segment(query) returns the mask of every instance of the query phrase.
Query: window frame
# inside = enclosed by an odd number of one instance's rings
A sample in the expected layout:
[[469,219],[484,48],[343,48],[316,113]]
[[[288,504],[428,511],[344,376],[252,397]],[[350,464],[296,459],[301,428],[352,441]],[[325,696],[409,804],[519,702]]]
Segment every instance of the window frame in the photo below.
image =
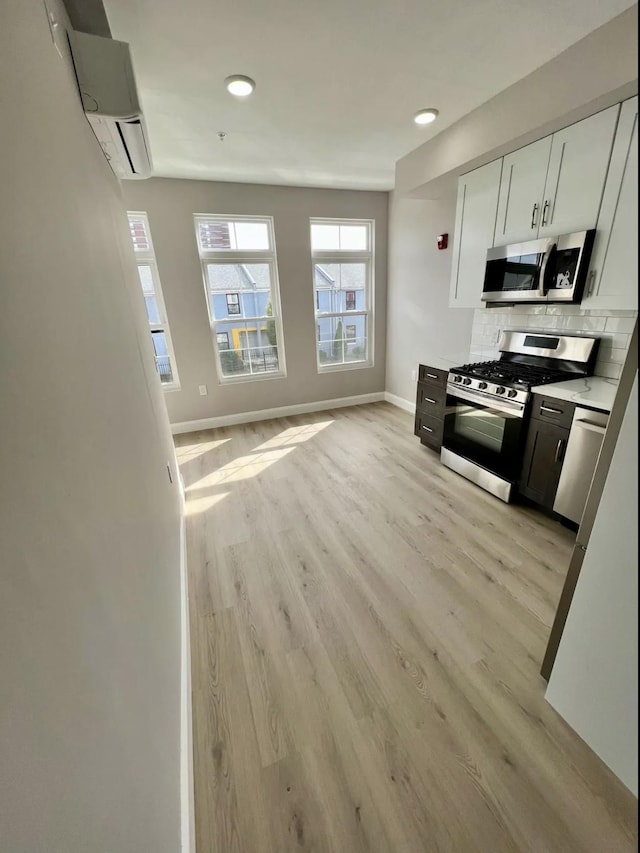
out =
[[[314,318],[317,326],[320,319],[365,316],[365,326],[367,338],[367,358],[360,361],[335,364],[327,364],[320,361],[319,348],[316,341],[316,364],[318,374],[324,374],[364,368],[371,369],[375,363],[374,331],[375,319],[375,220],[328,217],[311,217],[309,221],[309,234],[311,254],[311,273],[312,287],[315,295],[314,304]],[[365,300],[366,308],[333,312],[319,312],[318,307],[317,296],[319,292],[315,283],[315,264],[323,265],[332,264],[360,263],[365,265]],[[368,232],[368,248],[364,250],[313,250],[312,228],[314,224],[321,225],[367,226]]]
[[143,290],[138,268],[142,266],[149,267],[154,289],[153,296],[155,297],[161,323],[150,323],[145,305],[145,313],[151,337],[156,368],[159,378],[161,376],[153,342],[153,334],[160,331],[164,334],[167,345],[169,359],[173,378],[172,382],[163,382],[160,378],[160,384],[163,391],[175,391],[181,389],[177,364],[159,273],[155,253],[148,215],[146,211],[139,211],[127,210],[127,222],[130,237],[130,219],[140,219],[144,221],[148,245],[148,249],[137,249],[131,238],[141,293],[144,301],[146,295]]
[[[240,296],[239,292],[226,292],[225,296],[226,300],[227,312],[228,316],[242,316],[242,308],[240,300]],[[230,297],[235,297],[235,303],[232,299],[230,302]],[[231,310],[232,306],[238,310]]]
[[[279,281],[273,216],[199,213],[194,213],[193,218],[196,244],[201,266],[202,277],[214,353],[218,382],[223,385],[283,378],[287,377]],[[242,307],[239,315],[230,315],[225,318],[214,318],[211,306],[211,294],[208,283],[207,268],[211,264],[225,265],[258,264],[266,264],[269,268],[271,300],[273,314],[269,316],[247,317],[242,316]],[[275,323],[279,370],[227,376],[223,375],[220,353],[217,341],[218,326],[235,322],[254,323],[272,319]],[[198,225],[201,220],[225,222],[258,222],[266,224],[270,247],[266,250],[202,249],[200,243]],[[233,291],[220,291],[226,294]]]
[[228,351],[231,347],[229,336],[229,331],[224,331],[220,332],[216,332],[216,341],[220,347],[220,343],[217,338],[224,335],[226,339],[226,346],[220,351]]

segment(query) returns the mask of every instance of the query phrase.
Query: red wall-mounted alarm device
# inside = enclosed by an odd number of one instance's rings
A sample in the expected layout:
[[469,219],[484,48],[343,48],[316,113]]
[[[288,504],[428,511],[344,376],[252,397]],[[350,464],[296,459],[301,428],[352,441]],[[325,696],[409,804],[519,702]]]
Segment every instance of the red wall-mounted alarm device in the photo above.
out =
[[437,246],[439,250],[447,249],[448,245],[448,233],[438,235],[437,242]]

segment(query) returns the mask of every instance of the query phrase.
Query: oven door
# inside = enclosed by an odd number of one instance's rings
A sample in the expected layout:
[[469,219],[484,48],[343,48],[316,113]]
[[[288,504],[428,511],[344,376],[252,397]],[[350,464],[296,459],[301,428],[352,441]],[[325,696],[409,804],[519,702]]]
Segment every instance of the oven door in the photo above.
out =
[[497,400],[482,393],[448,385],[444,424],[443,447],[503,479],[512,483],[516,481],[520,471],[524,433],[524,404],[506,399]]
[[555,248],[554,240],[535,240],[488,250],[482,296],[483,302],[546,302],[546,269]]

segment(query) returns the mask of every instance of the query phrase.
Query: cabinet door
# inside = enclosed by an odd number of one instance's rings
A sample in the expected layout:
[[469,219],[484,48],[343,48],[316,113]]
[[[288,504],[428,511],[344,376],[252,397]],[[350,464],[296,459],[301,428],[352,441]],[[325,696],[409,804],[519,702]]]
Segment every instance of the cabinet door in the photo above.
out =
[[500,189],[496,230],[494,245],[496,246],[536,239],[541,218],[541,209],[552,139],[550,135],[504,157]]
[[539,237],[552,236],[595,228],[607,174],[620,105],[616,105],[557,132],[553,136],[539,230]]
[[481,297],[483,285],[487,250],[493,246],[494,234],[502,165],[502,160],[497,160],[460,177],[458,187],[450,292],[450,307],[476,308],[482,306]]
[[530,419],[525,447],[523,465],[519,483],[519,492],[545,508],[552,510],[569,434],[569,429],[545,422]]
[[597,228],[586,295],[582,302],[582,308],[638,309],[638,97],[623,102],[617,130]]

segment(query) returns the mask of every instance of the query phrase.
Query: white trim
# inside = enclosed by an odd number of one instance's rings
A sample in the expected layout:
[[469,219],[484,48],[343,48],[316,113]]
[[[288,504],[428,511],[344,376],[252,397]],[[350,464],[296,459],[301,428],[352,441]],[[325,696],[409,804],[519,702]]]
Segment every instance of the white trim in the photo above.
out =
[[[309,230],[311,250],[311,273],[313,290],[316,295],[314,311],[316,321],[329,317],[364,316],[366,332],[366,352],[367,358],[357,363],[361,366],[374,367],[375,360],[375,219],[357,220],[338,218],[311,217],[309,221]],[[364,264],[366,273],[364,291],[366,304],[365,309],[352,309],[348,311],[320,313],[317,308],[317,294],[321,291],[334,290],[335,288],[316,288],[315,266],[322,266],[331,263],[338,265],[347,264]],[[367,248],[363,250],[313,250],[313,225],[319,225],[348,226],[365,226],[367,231]],[[351,369],[348,362],[344,362],[330,365],[320,361],[320,341],[316,341],[316,370],[319,375]],[[350,290],[358,291],[362,288],[351,288],[343,289],[340,285],[339,292]]]
[[219,427],[272,419],[328,410],[376,402],[385,401],[385,392],[380,391],[361,395],[280,407],[208,418],[171,424],[171,430],[174,435],[211,429]]
[[[254,381],[266,378],[286,378],[287,374],[279,278],[274,221],[273,216],[232,216],[213,214],[193,214],[194,225],[201,269],[218,381],[220,385],[234,384],[248,379]],[[210,289],[207,266],[211,264],[224,266],[250,264],[265,264],[269,269],[269,288],[257,288],[257,292],[268,292],[273,314],[254,318],[246,318],[242,313],[220,318],[214,317],[211,304],[211,297],[237,291],[215,290]],[[225,376],[222,369],[221,354],[216,337],[219,326],[250,322],[258,323],[271,320],[275,322],[276,333],[276,345],[279,369],[277,371],[253,372],[246,374]],[[240,251],[227,249],[203,250],[200,244],[199,224],[202,220],[229,223],[236,221],[247,221],[266,224],[270,244],[268,249],[251,251],[245,250]],[[241,288],[237,294],[245,293]],[[244,311],[242,299],[240,303]],[[234,351],[232,347],[228,351]]]
[[[143,297],[150,296],[155,297],[161,323],[149,323],[150,332],[158,331],[164,333],[167,346],[169,363],[173,378],[171,382],[167,383],[160,382],[164,391],[175,390],[180,390],[180,383],[177,365],[161,282],[147,213],[142,211],[127,211],[127,216],[129,227],[132,219],[138,219],[143,222],[148,243],[148,250],[137,250],[134,243],[134,252],[139,277],[139,267],[144,266],[149,267],[153,288],[153,293],[145,293],[140,280]],[[154,355],[156,359],[156,370],[158,366],[154,343]]]
[[196,853],[195,840],[194,772],[193,763],[193,726],[190,637],[187,568],[185,507],[184,484],[181,476],[179,476],[180,490],[180,548],[181,666],[180,707],[180,798],[181,820],[181,853]]
[[415,403],[385,391],[384,396],[385,401],[411,414],[415,414],[416,408]]

